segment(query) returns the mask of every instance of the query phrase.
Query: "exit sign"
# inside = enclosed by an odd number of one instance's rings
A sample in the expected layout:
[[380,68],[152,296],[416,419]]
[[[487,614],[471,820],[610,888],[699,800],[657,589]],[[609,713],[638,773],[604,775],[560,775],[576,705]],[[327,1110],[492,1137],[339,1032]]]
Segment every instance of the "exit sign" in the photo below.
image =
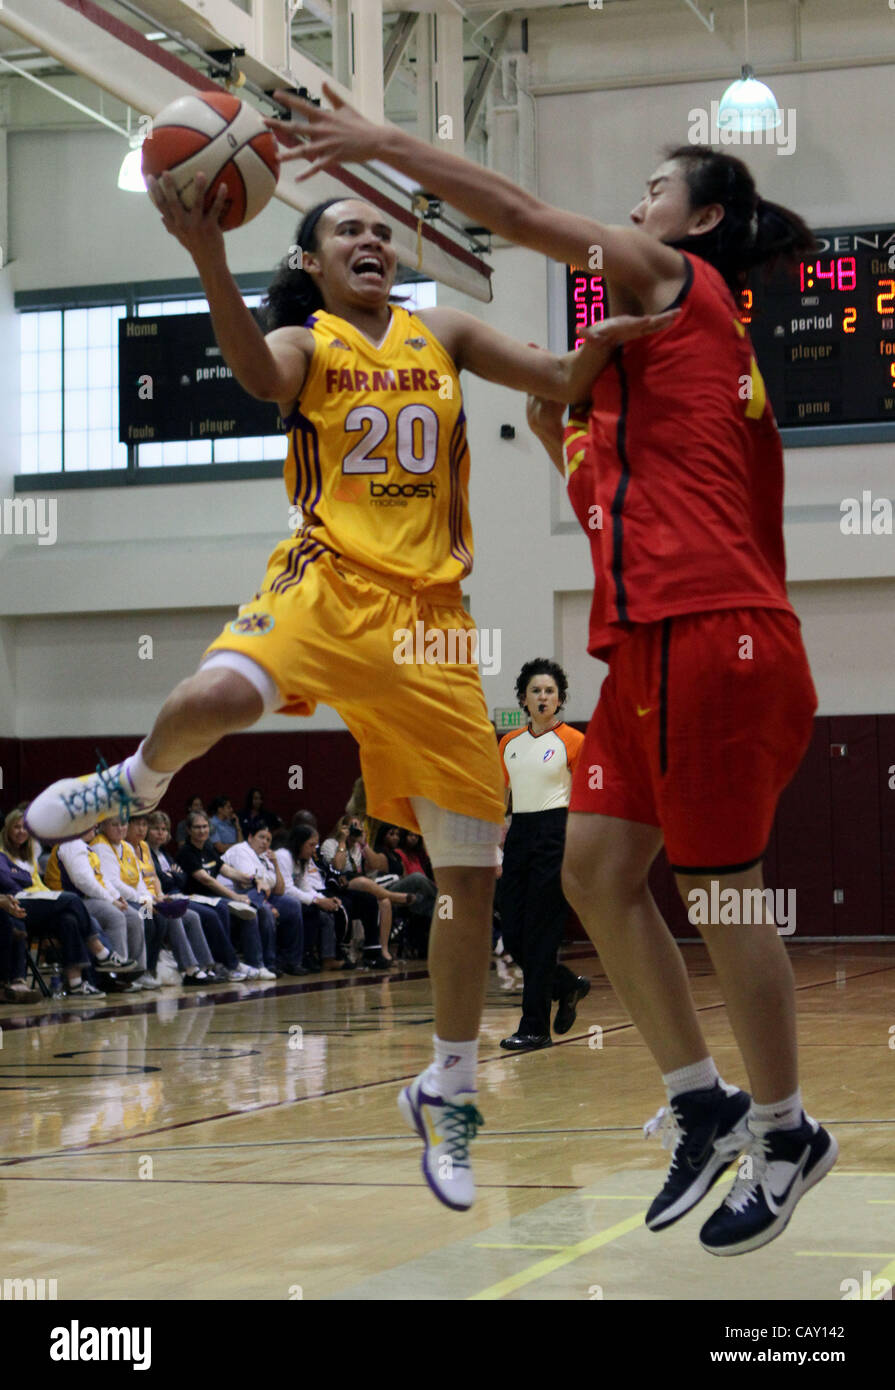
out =
[[493,719],[497,732],[502,733],[517,729],[526,726],[529,718],[525,711],[520,708],[499,708],[494,710]]

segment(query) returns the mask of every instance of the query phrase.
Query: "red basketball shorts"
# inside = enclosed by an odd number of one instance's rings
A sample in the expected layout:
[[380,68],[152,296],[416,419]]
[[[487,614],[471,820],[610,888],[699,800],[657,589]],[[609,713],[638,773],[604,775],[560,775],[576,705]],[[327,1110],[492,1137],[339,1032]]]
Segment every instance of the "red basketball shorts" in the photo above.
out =
[[690,614],[636,626],[615,649],[574,773],[569,811],[611,816],[661,828],[671,868],[682,873],[721,874],[746,869],[763,858],[780,794],[795,773],[810,742],[817,697],[796,617],[786,610],[743,608]]

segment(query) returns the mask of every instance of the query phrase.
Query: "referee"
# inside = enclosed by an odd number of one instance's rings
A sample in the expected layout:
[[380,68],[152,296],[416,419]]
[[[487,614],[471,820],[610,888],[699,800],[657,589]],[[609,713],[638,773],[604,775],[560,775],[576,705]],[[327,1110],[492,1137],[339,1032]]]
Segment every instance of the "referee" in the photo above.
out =
[[550,1027],[551,999],[560,1001],[554,1026],[557,1033],[566,1034],[575,1022],[578,1001],[590,991],[590,981],[556,962],[568,909],[561,888],[561,870],[572,775],[585,736],[563,721],[559,715],[567,696],[567,678],[560,665],[546,659],[538,659],[525,663],[516,682],[516,697],[531,719],[527,727],[504,735],[499,747],[509,803],[512,798],[512,818],[505,842],[502,875],[499,881],[501,928],[504,946],[523,970],[522,1019],[516,1032],[499,1045],[510,1052],[552,1046]]

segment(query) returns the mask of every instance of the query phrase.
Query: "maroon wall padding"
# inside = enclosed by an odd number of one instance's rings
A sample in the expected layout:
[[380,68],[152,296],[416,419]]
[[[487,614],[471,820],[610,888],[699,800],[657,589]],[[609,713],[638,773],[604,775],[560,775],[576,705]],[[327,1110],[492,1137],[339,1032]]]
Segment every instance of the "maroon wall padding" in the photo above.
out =
[[830,718],[818,716],[815,720],[812,741],[793,779],[783,792],[779,802],[775,824],[776,864],[774,889],[796,890],[796,933],[785,940],[838,934],[839,928],[833,913],[833,836],[830,791]]
[[877,720],[875,716],[837,716],[830,719],[830,744],[846,745],[847,757],[830,756],[831,801],[833,834],[833,888],[844,890],[844,902],[832,909],[835,935],[879,935],[882,931],[882,886],[883,868],[880,856],[880,808],[879,804]]
[[[765,860],[765,881],[770,887],[797,890],[796,940],[804,936],[895,934],[895,789],[888,787],[895,773],[895,714],[891,715],[817,717],[812,742],[794,778],[781,797]],[[261,786],[271,808],[287,821],[300,807],[314,810],[324,836],[341,814],[360,769],[357,746],[348,731],[304,732],[298,726],[294,732],[232,734],[176,777],[162,804],[175,825],[183,817],[186,798],[195,792],[207,800],[228,793],[239,810],[249,785]],[[0,767],[3,773],[0,807],[7,811],[60,776],[93,770],[98,746],[110,765],[128,755],[139,743],[138,735],[127,737],[0,740]],[[659,852],[648,879],[659,908],[677,937],[693,937],[697,932],[689,923],[663,850]],[[849,757],[831,760],[830,744],[846,743]],[[572,913],[568,935],[581,940],[586,935]],[[833,905],[833,887],[842,888],[846,899],[841,908]],[[289,787],[295,768],[301,768],[301,789]]]
[[[246,793],[252,785],[264,790],[267,805],[287,822],[297,809],[309,808],[315,813],[324,836],[342,813],[360,769],[357,745],[348,731],[297,733],[288,732],[235,734],[225,737],[210,751],[176,775],[161,805],[176,825],[184,816],[186,798],[197,793],[206,801],[218,795],[230,795],[237,810],[241,810]],[[41,739],[21,740],[21,796],[15,799],[30,798],[61,775],[89,772],[97,765],[97,747],[111,766],[135,750],[141,736],[126,737]],[[290,789],[289,780],[298,781],[297,768],[301,768],[301,789]],[[16,803],[5,791],[2,803],[7,809]]]
[[895,937],[895,714],[877,715],[878,762],[876,770],[880,815],[879,857],[882,867],[882,931]]
[[5,811],[15,806],[21,798],[19,790],[20,780],[19,764],[20,752],[20,741],[12,738],[0,738],[0,805]]

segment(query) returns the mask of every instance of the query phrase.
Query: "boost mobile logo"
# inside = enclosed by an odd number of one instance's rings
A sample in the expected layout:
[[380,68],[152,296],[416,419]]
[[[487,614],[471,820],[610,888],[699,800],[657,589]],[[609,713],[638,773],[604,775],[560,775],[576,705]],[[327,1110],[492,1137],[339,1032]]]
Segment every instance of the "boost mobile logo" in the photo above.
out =
[[370,481],[370,496],[398,498],[435,497],[437,485],[433,482],[412,484],[381,484]]

